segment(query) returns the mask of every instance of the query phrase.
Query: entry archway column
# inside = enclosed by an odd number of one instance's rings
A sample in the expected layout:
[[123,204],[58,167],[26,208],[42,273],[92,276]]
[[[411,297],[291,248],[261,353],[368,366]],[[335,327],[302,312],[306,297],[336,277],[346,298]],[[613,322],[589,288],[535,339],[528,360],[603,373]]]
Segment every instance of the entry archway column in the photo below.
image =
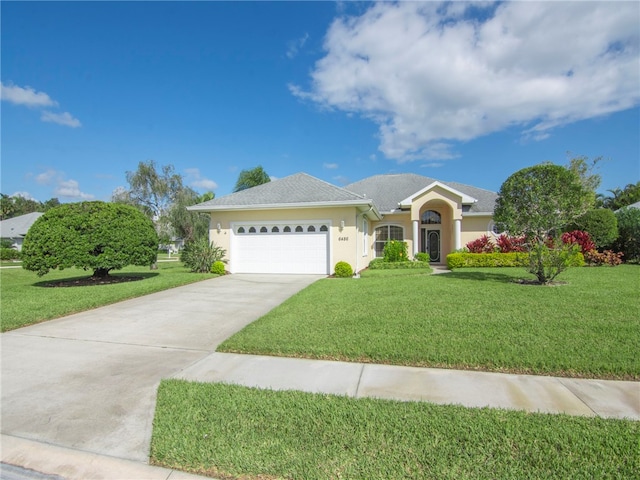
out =
[[454,246],[455,250],[457,250],[461,248],[461,219],[454,219]]
[[417,220],[413,220],[412,223],[413,246],[412,251],[414,259],[415,257],[419,251],[419,221]]

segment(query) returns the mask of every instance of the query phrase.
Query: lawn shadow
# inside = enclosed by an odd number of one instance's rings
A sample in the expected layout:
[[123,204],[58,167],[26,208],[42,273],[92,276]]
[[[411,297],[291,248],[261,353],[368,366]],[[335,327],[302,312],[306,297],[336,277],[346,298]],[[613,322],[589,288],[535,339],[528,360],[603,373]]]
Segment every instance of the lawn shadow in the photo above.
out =
[[466,271],[462,268],[441,276],[451,279],[471,280],[478,281],[488,281],[502,283],[511,283],[516,284],[523,280],[523,277],[492,272]]
[[102,278],[95,278],[90,275],[86,276],[79,276],[56,280],[46,280],[34,283],[33,286],[46,288],[67,287],[95,286],[110,285],[130,282],[144,280],[158,276],[159,272],[148,272],[140,273],[136,272],[135,274],[123,273],[114,273]]

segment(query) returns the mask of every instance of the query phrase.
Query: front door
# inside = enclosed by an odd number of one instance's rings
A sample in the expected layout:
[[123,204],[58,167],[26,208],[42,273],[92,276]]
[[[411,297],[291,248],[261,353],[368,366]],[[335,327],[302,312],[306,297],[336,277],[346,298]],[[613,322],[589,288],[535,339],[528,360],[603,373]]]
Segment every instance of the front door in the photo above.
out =
[[434,230],[422,229],[421,241],[422,251],[428,253],[429,255],[430,262],[439,263],[441,254],[440,251],[440,230]]

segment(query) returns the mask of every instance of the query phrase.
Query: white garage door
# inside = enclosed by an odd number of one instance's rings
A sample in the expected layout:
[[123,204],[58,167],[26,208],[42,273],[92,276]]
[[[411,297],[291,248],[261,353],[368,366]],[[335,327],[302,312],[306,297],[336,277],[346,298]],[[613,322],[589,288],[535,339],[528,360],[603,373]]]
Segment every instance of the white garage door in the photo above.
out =
[[272,273],[315,274],[329,274],[329,233],[328,223],[297,222],[293,224],[236,224],[232,226],[233,235],[230,254],[231,264],[231,272],[236,273]]

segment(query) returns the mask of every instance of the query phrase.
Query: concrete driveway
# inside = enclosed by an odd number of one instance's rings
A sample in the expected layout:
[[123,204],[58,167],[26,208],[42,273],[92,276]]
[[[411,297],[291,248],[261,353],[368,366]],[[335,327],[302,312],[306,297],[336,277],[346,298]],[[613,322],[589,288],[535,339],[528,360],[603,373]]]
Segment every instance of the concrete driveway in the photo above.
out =
[[157,385],[162,378],[172,377],[212,353],[218,344],[292,295],[322,277],[307,275],[228,275],[5,333],[1,335],[1,429],[4,434],[116,457],[146,462],[148,458]]

